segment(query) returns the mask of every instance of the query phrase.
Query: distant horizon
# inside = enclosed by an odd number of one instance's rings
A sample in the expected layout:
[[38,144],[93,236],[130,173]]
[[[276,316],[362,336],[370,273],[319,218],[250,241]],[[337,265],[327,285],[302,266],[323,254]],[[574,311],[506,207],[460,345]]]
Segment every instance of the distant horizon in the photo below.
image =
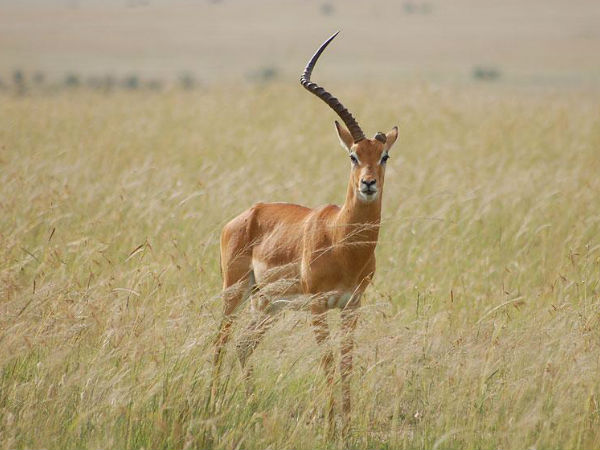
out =
[[39,70],[49,79],[59,80],[71,72],[83,77],[111,75],[117,77],[134,76],[170,82],[187,72],[203,83],[260,79],[264,72],[272,73],[277,79],[292,79],[298,76],[313,48],[333,31],[341,29],[340,37],[332,46],[327,60],[318,69],[318,77],[325,83],[332,80],[359,81],[402,81],[419,79],[442,83],[467,82],[480,67],[496,70],[499,75],[495,82],[519,85],[545,84],[559,87],[578,85],[600,85],[600,10],[592,1],[578,3],[577,8],[565,1],[505,2],[501,3],[461,0],[451,5],[440,1],[380,1],[344,4],[340,1],[290,1],[259,0],[252,2],[230,0],[194,2],[136,1],[52,1],[31,0],[17,4],[0,0],[0,47],[3,57],[0,61],[0,77],[5,81],[16,68],[31,73]]

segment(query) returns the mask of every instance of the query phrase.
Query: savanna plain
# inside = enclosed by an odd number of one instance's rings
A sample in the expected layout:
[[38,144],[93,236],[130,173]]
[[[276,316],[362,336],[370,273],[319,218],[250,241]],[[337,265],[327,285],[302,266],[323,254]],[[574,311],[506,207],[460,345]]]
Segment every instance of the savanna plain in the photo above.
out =
[[[285,311],[254,354],[254,394],[248,398],[233,346],[250,315],[242,309],[225,359],[215,402],[209,402],[212,346],[221,317],[218,235],[225,222],[257,201],[288,201],[311,205],[343,202],[350,162],[334,136],[333,113],[295,84],[278,83],[144,93],[119,91],[106,95],[81,88],[57,94],[19,96],[1,92],[0,162],[0,448],[486,448],[599,448],[600,442],[600,113],[598,92],[576,90],[523,92],[518,89],[485,85],[439,86],[424,81],[390,85],[343,84],[336,89],[369,134],[399,124],[400,136],[388,162],[376,277],[364,296],[357,330],[351,431],[346,439],[325,434],[327,386],[319,368],[320,350],[312,335],[307,312]],[[339,313],[330,311],[333,347],[339,344]]]

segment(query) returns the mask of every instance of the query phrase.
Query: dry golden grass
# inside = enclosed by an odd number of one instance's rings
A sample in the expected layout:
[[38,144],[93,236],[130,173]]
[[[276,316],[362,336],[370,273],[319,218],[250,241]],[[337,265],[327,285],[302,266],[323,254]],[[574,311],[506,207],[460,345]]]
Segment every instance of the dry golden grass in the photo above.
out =
[[[220,319],[218,235],[224,222],[257,200],[284,200],[312,205],[343,200],[349,165],[333,134],[333,113],[298,87],[220,88],[192,93],[119,93],[108,97],[79,90],[58,96],[2,97],[0,106],[0,447],[5,448],[446,448],[598,448],[600,444],[600,208],[600,113],[598,93],[526,94],[482,87],[442,88],[412,84],[391,89],[344,86],[337,89],[369,134],[400,122],[401,137],[388,164],[376,279],[365,295],[357,336],[351,437],[347,443],[324,436],[325,387],[318,365],[320,353],[304,312],[287,312],[254,354],[256,396],[247,400],[235,353],[228,350],[215,409],[208,404],[211,346]],[[336,346],[337,313],[330,313]]]

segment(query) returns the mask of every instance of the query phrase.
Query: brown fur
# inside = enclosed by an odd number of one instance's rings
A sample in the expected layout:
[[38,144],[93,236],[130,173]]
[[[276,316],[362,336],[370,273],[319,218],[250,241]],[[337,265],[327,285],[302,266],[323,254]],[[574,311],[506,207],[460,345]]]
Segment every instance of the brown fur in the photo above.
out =
[[[271,322],[270,315],[274,303],[280,298],[296,297],[301,299],[300,304],[309,308],[313,316],[312,320],[318,344],[327,341],[329,334],[325,313],[332,308],[342,308],[343,335],[341,367],[344,417],[346,425],[350,409],[350,394],[348,379],[352,366],[352,332],[356,325],[356,312],[362,294],[370,282],[375,272],[375,250],[379,232],[385,165],[380,163],[382,154],[388,151],[397,138],[397,127],[389,132],[385,144],[375,139],[366,139],[354,144],[348,131],[335,122],[340,141],[347,150],[357,156],[360,163],[352,165],[345,201],[342,206],[328,205],[313,209],[288,203],[257,203],[224,226],[221,237],[221,262],[223,277],[224,318],[217,341],[214,363],[216,377],[220,363],[222,346],[227,342],[234,313],[249,295],[257,317],[246,332],[246,339],[237,348],[243,366]],[[375,183],[378,191],[376,199],[369,202],[361,201],[360,194],[361,180]],[[324,355],[322,362],[328,381],[333,382],[332,356],[329,352]],[[330,398],[329,424],[333,427],[333,397]]]

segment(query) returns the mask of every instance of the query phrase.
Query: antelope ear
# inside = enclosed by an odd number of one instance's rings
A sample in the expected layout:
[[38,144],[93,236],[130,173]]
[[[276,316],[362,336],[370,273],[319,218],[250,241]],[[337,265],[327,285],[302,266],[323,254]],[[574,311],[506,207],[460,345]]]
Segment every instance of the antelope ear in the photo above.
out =
[[398,127],[396,126],[386,134],[386,142],[384,145],[384,150],[385,152],[389,151],[397,139],[398,135]]
[[338,121],[335,121],[336,130],[340,143],[343,148],[349,152],[351,151],[351,148],[354,142],[352,137],[349,131],[344,127],[339,124]]

